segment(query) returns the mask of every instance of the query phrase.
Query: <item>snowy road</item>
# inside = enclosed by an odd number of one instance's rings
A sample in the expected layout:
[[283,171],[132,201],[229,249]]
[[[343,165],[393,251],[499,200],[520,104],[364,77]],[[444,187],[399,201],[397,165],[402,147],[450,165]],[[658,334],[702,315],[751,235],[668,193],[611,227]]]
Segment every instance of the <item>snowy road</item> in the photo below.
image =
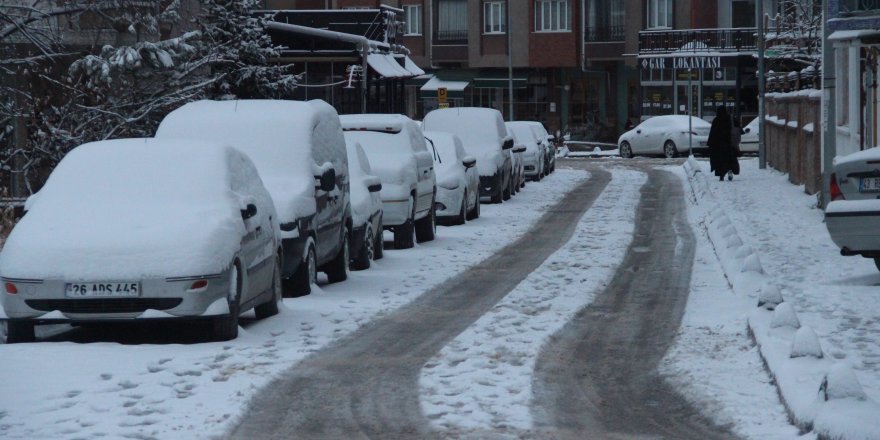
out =
[[431,436],[429,422],[420,410],[418,381],[420,372],[425,363],[451,340],[480,317],[569,239],[578,220],[602,192],[611,177],[609,172],[595,170],[589,179],[567,194],[555,207],[551,208],[526,236],[505,248],[489,259],[427,293],[409,305],[364,327],[343,340],[307,359],[288,374],[270,385],[252,404],[252,412],[234,432],[233,438],[246,439],[275,438],[347,438],[425,438]]

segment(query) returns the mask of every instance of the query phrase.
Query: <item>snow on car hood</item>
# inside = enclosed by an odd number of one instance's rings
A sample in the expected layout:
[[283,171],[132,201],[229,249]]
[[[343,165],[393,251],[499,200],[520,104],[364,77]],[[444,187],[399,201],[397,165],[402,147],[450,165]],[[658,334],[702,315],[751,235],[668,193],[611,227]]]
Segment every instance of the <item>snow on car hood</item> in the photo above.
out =
[[477,169],[480,176],[492,176],[496,174],[501,167],[503,167],[504,161],[504,156],[500,149],[497,151],[491,151],[485,152],[481,151],[472,153],[477,160]]
[[874,147],[846,155],[835,157],[833,162],[835,166],[840,165],[867,161],[871,160],[876,161],[880,160],[880,147]]

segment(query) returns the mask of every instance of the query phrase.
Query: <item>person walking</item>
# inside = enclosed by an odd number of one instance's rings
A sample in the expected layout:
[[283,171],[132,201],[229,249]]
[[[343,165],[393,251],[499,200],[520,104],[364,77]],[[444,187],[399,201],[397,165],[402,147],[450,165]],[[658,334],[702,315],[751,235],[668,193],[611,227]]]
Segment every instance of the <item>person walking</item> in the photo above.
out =
[[735,128],[732,119],[724,106],[719,106],[716,111],[716,115],[711,125],[710,133],[707,142],[709,148],[710,166],[711,170],[722,182],[726,176],[728,180],[732,180],[734,174],[739,174],[739,165],[737,159],[736,146],[733,145],[732,132]]

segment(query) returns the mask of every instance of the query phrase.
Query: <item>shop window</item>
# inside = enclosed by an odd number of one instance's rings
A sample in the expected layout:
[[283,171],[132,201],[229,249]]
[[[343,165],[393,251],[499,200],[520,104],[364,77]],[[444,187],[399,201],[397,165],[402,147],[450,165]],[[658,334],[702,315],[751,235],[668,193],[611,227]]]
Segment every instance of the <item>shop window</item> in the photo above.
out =
[[489,34],[506,32],[506,17],[505,2],[493,1],[484,3],[484,15],[483,19],[484,25],[484,33]]
[[647,17],[648,29],[669,29],[673,27],[673,16],[674,4],[673,0],[648,0]]
[[422,26],[421,22],[422,18],[422,5],[405,5],[403,8],[405,12],[406,21],[405,30],[405,35],[422,35]]
[[570,8],[570,4],[569,0],[537,0],[535,3],[535,32],[548,32],[571,31]]

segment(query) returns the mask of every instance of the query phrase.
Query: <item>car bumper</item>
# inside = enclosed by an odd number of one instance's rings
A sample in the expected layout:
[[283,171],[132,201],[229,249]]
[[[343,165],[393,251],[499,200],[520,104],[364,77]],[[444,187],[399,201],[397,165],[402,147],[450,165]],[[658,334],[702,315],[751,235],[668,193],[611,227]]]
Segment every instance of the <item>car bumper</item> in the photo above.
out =
[[437,187],[437,192],[435,204],[435,210],[437,218],[449,218],[458,216],[461,208],[464,195],[464,189],[460,187],[453,190],[440,187]]
[[502,178],[500,173],[490,176],[480,176],[480,197],[491,197],[499,194],[503,191]]
[[[65,296],[66,282],[62,280],[45,280],[41,281],[8,279],[3,279],[3,283],[12,282],[18,290],[17,294],[3,293],[3,307],[8,318],[14,320],[25,320],[41,322],[83,322],[152,319],[167,319],[196,318],[227,315],[229,311],[227,302],[230,274],[228,270],[221,274],[199,277],[140,280],[141,296],[131,297],[70,298]],[[193,282],[203,279],[208,280],[208,285],[202,289],[190,290]]]
[[833,242],[839,247],[844,255],[862,255],[868,257],[880,257],[880,210],[849,209],[851,203],[846,201],[837,201],[828,206],[825,217],[825,223]]

